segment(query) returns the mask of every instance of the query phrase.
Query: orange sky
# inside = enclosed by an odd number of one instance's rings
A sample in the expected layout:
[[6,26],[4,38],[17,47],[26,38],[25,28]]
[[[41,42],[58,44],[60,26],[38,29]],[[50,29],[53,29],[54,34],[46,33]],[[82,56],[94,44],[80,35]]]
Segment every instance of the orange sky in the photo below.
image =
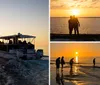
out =
[[81,10],[80,11],[80,12],[78,16],[81,17],[100,17],[100,1],[98,0],[51,0],[50,6],[51,8],[50,13],[51,17],[69,17],[71,15],[70,10],[75,9]]
[[99,53],[100,49],[100,43],[51,43],[51,49],[50,47],[51,51],[50,53],[51,59],[54,59],[58,57],[65,56],[65,58],[70,58],[75,57],[75,52],[76,52],[80,53],[78,54],[79,58],[89,58],[93,57],[91,58],[95,57],[99,57],[100,55],[100,51]]

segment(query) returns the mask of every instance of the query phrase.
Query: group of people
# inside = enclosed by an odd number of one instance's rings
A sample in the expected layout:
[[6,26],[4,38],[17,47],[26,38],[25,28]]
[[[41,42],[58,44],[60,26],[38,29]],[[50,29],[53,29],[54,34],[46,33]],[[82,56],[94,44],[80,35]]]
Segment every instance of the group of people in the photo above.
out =
[[[65,63],[64,56],[60,57],[62,58],[58,57],[56,60],[56,83],[58,83],[58,85],[64,85],[64,79],[63,72],[63,68]],[[69,73],[71,78],[72,76],[73,78],[74,73],[73,70],[74,58],[71,58],[69,62],[70,68]],[[96,58],[93,58],[93,68],[95,68]],[[61,65],[61,73],[59,73],[60,63]]]
[[[59,56],[56,60],[56,69],[59,70],[60,66],[61,63],[61,69],[63,70],[64,65],[65,63],[64,56],[62,56],[61,60]],[[71,58],[69,62],[71,70],[73,68],[74,60],[74,58]],[[96,59],[95,57],[93,60],[93,67],[95,67]]]
[[63,70],[63,65],[65,64],[64,57],[65,56],[62,56],[61,60],[59,56],[56,60],[56,69],[59,69],[60,67],[60,63],[61,65]]
[[74,30],[74,34],[78,34],[79,36],[79,28],[80,24],[77,17],[76,18],[74,14],[72,17],[71,15],[69,21],[68,19],[69,29],[69,34],[71,35],[73,30]]
[[[63,67],[65,63],[64,56],[62,56],[61,60],[59,56],[56,60],[56,69],[59,70],[60,66],[61,63],[61,67],[63,71]],[[73,58],[69,61],[70,67],[71,68],[72,68],[74,63],[74,58]]]

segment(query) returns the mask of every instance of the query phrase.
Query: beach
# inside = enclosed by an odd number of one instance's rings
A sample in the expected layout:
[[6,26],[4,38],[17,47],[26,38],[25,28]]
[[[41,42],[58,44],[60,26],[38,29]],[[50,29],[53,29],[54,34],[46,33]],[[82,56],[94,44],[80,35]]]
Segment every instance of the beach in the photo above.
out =
[[56,72],[56,68],[55,63],[51,63],[50,65],[51,69],[51,74],[50,79],[51,79],[50,83],[52,83],[49,85],[100,85],[100,80],[99,82],[100,76],[100,67],[98,66],[97,65],[94,69],[92,65],[93,64],[87,64],[89,65],[84,64],[80,65],[81,64],[76,64],[73,66],[73,70],[71,70],[69,64],[65,64],[62,72],[61,67],[58,72]]
[[13,59],[5,62],[7,63],[4,65],[0,64],[0,85],[41,85],[39,84],[44,85],[48,85],[48,61],[47,59],[35,60],[21,60],[19,61],[15,59]]

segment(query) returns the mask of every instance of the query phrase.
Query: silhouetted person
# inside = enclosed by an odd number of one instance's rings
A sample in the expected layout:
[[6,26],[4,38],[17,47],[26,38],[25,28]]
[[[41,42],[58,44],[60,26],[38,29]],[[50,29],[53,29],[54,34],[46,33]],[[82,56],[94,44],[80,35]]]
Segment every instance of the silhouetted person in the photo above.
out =
[[56,60],[56,70],[59,70],[60,66],[60,58],[59,56]]
[[80,24],[78,20],[79,19],[75,17],[75,14],[72,19],[73,19],[72,22],[74,30],[74,34],[79,34],[79,28]]
[[9,44],[12,44],[12,40],[9,40]]
[[70,68],[72,68],[74,63],[74,58],[72,58],[69,63],[70,64]]
[[69,33],[71,36],[73,29],[73,17],[71,15],[69,21],[68,19],[69,29]]
[[23,44],[27,44],[26,39],[25,41],[24,39]]
[[93,60],[93,67],[95,67],[95,57]]
[[61,59],[61,64],[63,70],[63,66],[65,63],[63,55]]

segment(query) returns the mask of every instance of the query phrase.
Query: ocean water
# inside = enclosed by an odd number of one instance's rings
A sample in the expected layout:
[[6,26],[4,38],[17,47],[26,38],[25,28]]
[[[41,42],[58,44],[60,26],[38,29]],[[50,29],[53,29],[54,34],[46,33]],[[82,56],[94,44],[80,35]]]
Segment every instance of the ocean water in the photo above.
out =
[[[78,19],[80,23],[80,25],[79,30],[80,34],[100,34],[100,18],[78,18]],[[63,17],[51,17],[50,20],[50,29],[51,33],[60,34],[69,34],[68,26],[68,22],[69,18]]]
[[[51,70],[50,75],[51,73],[50,81],[51,85],[100,85],[100,67],[98,68],[94,68],[93,69],[92,64],[82,64],[83,67],[80,66],[80,64],[76,65],[74,65],[72,71],[70,68],[69,64],[65,64],[62,72],[61,68],[60,67],[59,72],[56,71],[56,67],[55,64],[50,64],[50,69],[51,67],[50,72]],[[53,61],[50,62],[53,63]]]
[[[78,62],[80,65],[87,66],[93,66],[93,60],[95,57],[96,60],[95,59],[96,63],[97,64],[95,65],[100,67],[100,57],[98,57],[94,56],[94,57],[90,56],[90,57],[85,58],[87,57],[83,58],[84,57],[78,57]],[[50,62],[51,64],[55,64],[56,58],[54,57],[52,57]],[[71,58],[70,57],[66,57],[64,58],[65,62],[69,63],[67,62],[69,62]],[[75,63],[75,59],[74,57],[74,61]]]

